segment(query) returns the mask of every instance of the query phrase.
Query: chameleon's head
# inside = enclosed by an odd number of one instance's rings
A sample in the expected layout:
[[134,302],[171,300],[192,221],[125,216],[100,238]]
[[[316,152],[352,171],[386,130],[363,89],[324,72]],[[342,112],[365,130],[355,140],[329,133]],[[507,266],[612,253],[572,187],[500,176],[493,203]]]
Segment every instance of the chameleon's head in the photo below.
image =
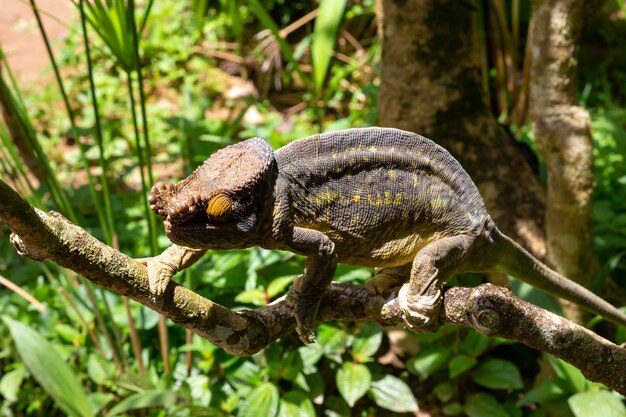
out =
[[209,158],[188,177],[174,185],[157,184],[153,187],[148,199],[151,209],[163,218],[165,230],[170,240],[176,244],[192,248],[211,249],[239,248],[249,246],[251,241],[259,232],[260,221],[271,209],[273,201],[272,186],[276,176],[277,169],[272,149],[268,143],[258,138],[254,138],[221,149]]

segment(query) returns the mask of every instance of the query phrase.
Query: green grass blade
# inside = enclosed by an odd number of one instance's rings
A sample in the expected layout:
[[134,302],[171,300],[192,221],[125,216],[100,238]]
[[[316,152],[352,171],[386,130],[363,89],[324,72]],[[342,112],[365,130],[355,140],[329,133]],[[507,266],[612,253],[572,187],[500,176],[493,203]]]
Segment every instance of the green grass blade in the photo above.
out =
[[[107,180],[108,170],[108,165],[104,155],[104,148],[102,138],[103,137],[98,102],[94,80],[90,49],[87,32],[86,19],[84,5],[84,0],[79,0],[79,6],[84,47],[88,69],[88,73],[92,104],[94,113],[95,123],[95,137],[99,152],[99,161],[102,172],[100,179],[102,190],[104,205],[104,217],[106,221],[106,230],[105,235],[112,239],[115,234],[115,224],[112,210],[108,178]],[[111,244],[112,240],[105,243]]]
[[144,30],[146,24],[153,4],[153,0],[149,0],[144,12],[143,16],[141,20],[141,24],[139,25],[139,29],[138,33],[141,34],[145,31]]
[[320,97],[325,78],[330,64],[330,60],[333,53],[338,31],[342,20],[346,4],[346,0],[320,0],[319,12],[315,22],[311,50],[313,67],[314,82],[316,93]]
[[9,329],[17,349],[24,363],[34,378],[64,412],[73,417],[89,417],[93,416],[86,394],[77,377],[61,356],[57,352],[53,345],[32,329],[17,321],[5,317],[3,318]]

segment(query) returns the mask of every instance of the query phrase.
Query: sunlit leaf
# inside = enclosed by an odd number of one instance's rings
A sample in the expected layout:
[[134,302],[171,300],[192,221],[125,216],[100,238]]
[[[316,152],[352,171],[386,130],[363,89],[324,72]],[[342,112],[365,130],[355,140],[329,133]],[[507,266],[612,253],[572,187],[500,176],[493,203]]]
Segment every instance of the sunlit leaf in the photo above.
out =
[[351,408],[370,388],[371,378],[371,374],[368,368],[364,365],[350,362],[345,362],[337,372],[336,377],[337,387],[341,395]]
[[415,397],[407,384],[399,378],[392,375],[385,375],[382,379],[372,382],[369,392],[377,405],[385,409],[401,413],[404,412],[416,412],[419,408]]
[[359,362],[366,362],[370,360],[378,350],[382,342],[383,333],[379,326],[373,323],[370,323],[358,332],[352,344],[352,355],[354,359]]
[[622,400],[615,395],[607,391],[589,391],[579,393],[574,395],[568,399],[568,403],[573,412],[576,417],[600,416],[605,417],[626,417],[626,408]]
[[408,360],[407,363],[407,369],[412,373],[418,376],[421,380],[425,380],[434,372],[443,366],[446,362],[451,354],[451,349],[431,349],[422,351]]
[[5,317],[3,318],[9,329],[17,349],[24,363],[35,379],[65,413],[73,417],[89,417],[93,416],[86,394],[74,373],[49,342],[32,329],[17,321]]
[[272,417],[277,415],[279,406],[279,394],[278,389],[273,383],[263,383],[249,393],[243,401],[239,409],[238,417],[254,417],[263,416]]

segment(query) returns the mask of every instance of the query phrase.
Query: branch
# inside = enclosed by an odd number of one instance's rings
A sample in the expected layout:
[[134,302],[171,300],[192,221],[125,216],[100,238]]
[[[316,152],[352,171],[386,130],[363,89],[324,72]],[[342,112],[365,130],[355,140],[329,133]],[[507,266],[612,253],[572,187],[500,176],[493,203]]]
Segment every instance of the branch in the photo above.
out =
[[[99,241],[84,230],[54,213],[46,213],[31,206],[6,184],[0,180],[0,218],[14,231],[10,239],[20,254],[38,260],[49,259],[82,275],[93,282],[118,294],[127,296],[164,315],[234,355],[252,355],[279,338],[293,331],[295,327],[291,309],[282,301],[251,311],[231,311],[171,281],[162,297],[154,302],[148,288],[147,270],[145,266]],[[485,334],[514,340],[564,359],[580,369],[588,379],[601,382],[622,394],[626,394],[626,351],[584,328],[513,296],[508,290],[488,284],[473,288],[450,288],[445,292],[440,317],[440,323],[450,323],[471,327]],[[398,306],[395,291],[386,298],[369,294],[362,286],[334,283],[325,293],[318,316],[318,322],[333,320],[375,320],[384,326],[402,323],[402,314]]]

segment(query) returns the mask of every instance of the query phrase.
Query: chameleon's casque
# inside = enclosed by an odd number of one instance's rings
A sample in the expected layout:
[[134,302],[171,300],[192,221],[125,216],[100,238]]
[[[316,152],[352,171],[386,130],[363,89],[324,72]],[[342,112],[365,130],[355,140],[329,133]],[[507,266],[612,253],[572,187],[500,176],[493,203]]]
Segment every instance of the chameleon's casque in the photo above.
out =
[[417,327],[436,319],[442,287],[453,274],[464,272],[502,271],[522,279],[539,288],[575,302],[617,323],[626,325],[626,316],[596,295],[551,270],[498,230],[487,212],[477,188],[458,162],[443,148],[417,134],[395,129],[367,128],[326,133],[295,141],[275,152],[261,139],[252,139],[224,148],[213,155],[189,177],[174,185],[155,185],[149,198],[152,209],[164,218],[164,225],[169,238],[191,254],[177,259],[162,259],[150,269],[151,287],[156,294],[161,294],[173,273],[198,259],[203,250],[257,246],[287,250],[307,256],[306,272],[295,281],[288,299],[293,303],[298,332],[305,342],[311,341],[319,301],[335,273],[336,262],[378,267],[377,274],[366,284],[372,292],[381,293],[392,286],[404,283],[399,296],[408,326]]

